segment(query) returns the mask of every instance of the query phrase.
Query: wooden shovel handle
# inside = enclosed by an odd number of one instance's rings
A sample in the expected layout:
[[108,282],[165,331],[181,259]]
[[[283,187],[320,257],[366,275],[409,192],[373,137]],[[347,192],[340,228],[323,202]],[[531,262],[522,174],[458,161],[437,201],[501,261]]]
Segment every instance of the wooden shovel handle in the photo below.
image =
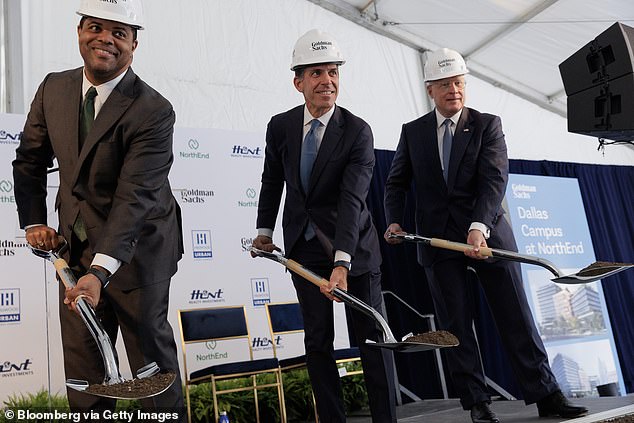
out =
[[[465,252],[473,250],[473,246],[466,244],[435,238],[431,238],[430,245],[434,247],[461,252]],[[490,257],[494,256],[492,249],[488,247],[480,247],[480,254],[484,256]]]
[[67,262],[62,258],[57,258],[53,263],[57,273],[62,282],[66,288],[71,288],[75,287],[76,283],[76,279],[69,266]]
[[285,265],[292,271],[298,274],[307,280],[319,287],[326,286],[330,283],[327,280],[314,273],[295,261],[290,259],[288,259]]

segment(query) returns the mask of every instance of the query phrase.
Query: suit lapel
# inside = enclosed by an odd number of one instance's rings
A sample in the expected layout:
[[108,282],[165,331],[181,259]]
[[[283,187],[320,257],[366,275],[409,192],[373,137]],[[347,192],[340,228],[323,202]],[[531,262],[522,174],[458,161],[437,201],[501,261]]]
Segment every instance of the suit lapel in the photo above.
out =
[[82,94],[83,68],[80,68],[72,74],[70,86],[71,87],[71,95],[62,95],[58,98],[69,101],[69,105],[60,107],[59,110],[66,110],[62,118],[66,120],[64,127],[68,132],[68,139],[72,141],[67,143],[69,158],[71,163],[76,163],[79,152],[79,127],[80,111],[82,107]]
[[433,111],[426,115],[421,119],[419,128],[416,131],[421,134],[420,138],[422,142],[421,148],[423,149],[423,154],[420,156],[428,161],[424,166],[429,166],[432,170],[432,174],[437,175],[438,182],[439,184],[444,183],[444,179],[442,175],[441,159],[438,146],[437,129],[437,124],[435,112]]
[[293,184],[301,190],[302,183],[301,182],[300,172],[301,152],[303,140],[303,106],[298,106],[288,112],[288,121],[289,123],[286,128],[286,134],[287,146],[289,161],[289,166],[293,166],[289,173],[295,177]]
[[311,190],[321,174],[342,137],[344,132],[344,120],[340,108],[335,105],[335,110],[325,130],[312,171],[309,183],[309,191]]
[[470,118],[469,110],[465,106],[455,129],[449,165],[447,186],[453,185],[460,164],[472,135],[474,129],[472,121]]
[[72,181],[73,185],[76,183],[82,166],[90,152],[97,144],[104,135],[121,117],[134,100],[134,84],[136,76],[130,67],[125,76],[114,89],[108,97],[98,114],[89,133],[87,135],[79,155],[78,161]]

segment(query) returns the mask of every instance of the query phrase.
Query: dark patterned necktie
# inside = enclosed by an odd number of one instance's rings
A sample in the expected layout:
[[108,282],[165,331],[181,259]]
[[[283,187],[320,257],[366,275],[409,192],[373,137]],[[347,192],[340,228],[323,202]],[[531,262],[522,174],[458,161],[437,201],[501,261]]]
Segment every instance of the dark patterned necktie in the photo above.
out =
[[[85,96],[81,113],[80,120],[79,147],[81,149],[86,137],[90,130],[94,121],[95,115],[95,109],[94,104],[97,93],[96,89],[94,87],[90,87]],[[73,231],[79,240],[83,242],[87,240],[87,236],[85,226],[83,220],[79,214],[78,214],[73,226]]]
[[97,92],[95,88],[91,86],[86,93],[82,109],[80,120],[80,134],[79,132],[80,147],[82,146],[85,139],[91,128],[95,118],[95,97],[97,96]]

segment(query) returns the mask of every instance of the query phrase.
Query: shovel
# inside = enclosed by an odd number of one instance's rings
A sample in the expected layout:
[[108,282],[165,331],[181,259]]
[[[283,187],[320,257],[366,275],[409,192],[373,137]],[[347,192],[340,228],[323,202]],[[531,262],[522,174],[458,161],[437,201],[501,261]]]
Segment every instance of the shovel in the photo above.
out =
[[[634,267],[634,264],[597,262],[583,269],[576,273],[566,275],[551,262],[545,259],[532,256],[524,255],[510,251],[486,247],[480,247],[480,255],[491,257],[531,264],[544,267],[557,277],[550,279],[556,283],[569,284],[580,284],[593,282],[607,277],[627,269]],[[403,233],[390,233],[388,237],[414,242],[418,242],[433,247],[461,252],[465,252],[474,249],[471,245],[435,238],[427,238],[415,234]]]
[[[136,379],[127,382],[122,376],[119,371],[113,346],[109,337],[103,326],[97,317],[92,307],[85,299],[80,297],[75,303],[81,317],[97,344],[102,357],[105,371],[104,382],[100,385],[91,385],[85,380],[69,379],[65,382],[67,387],[94,395],[99,396],[118,399],[139,399],[157,395],[165,391],[175,380],[175,374],[160,374],[158,366],[154,361],[138,370]],[[66,288],[73,288],[76,284],[76,278],[65,260],[60,256],[69,246],[63,239],[60,245],[55,251],[46,251],[29,246],[33,254],[50,261],[54,264],[57,274]]]
[[[365,340],[368,346],[384,348],[401,352],[418,352],[447,347],[456,346],[457,344],[446,345],[417,342],[397,341],[383,316],[373,308],[345,291],[335,287],[331,294],[355,309],[371,317],[380,327],[383,333],[384,342],[377,342],[370,340]],[[281,264],[293,272],[297,274],[319,287],[328,285],[328,281],[293,260],[286,258],[282,253],[276,252],[267,252],[253,247],[249,250],[259,257],[268,258]]]

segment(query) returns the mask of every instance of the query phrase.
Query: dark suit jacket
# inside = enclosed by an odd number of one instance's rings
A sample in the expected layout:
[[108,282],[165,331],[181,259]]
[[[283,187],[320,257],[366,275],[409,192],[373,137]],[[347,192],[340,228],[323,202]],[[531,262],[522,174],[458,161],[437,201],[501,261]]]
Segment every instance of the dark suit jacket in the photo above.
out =
[[379,267],[381,260],[376,231],[366,204],[366,200],[374,164],[373,137],[368,124],[345,109],[337,106],[324,134],[310,179],[308,193],[304,193],[301,183],[299,169],[302,141],[303,115],[303,105],[273,117],[267,127],[265,160],[258,209],[257,228],[274,228],[284,186],[286,190],[283,218],[283,226],[285,250],[290,253],[310,219],[332,244],[332,251],[341,250],[352,255],[352,277]]
[[67,240],[71,239],[73,221],[80,212],[85,224],[90,248],[93,253],[103,253],[121,260],[124,264],[115,274],[111,282],[125,289],[145,285],[157,280],[165,280],[174,274],[183,251],[180,209],[171,191],[168,175],[173,160],[172,140],[175,115],[170,103],[129,69],[103,105],[80,152],[78,139],[79,117],[82,99],[82,68],[49,74],[41,84],[32,103],[14,162],[15,195],[21,226],[47,222],[46,191],[46,169],[56,156],[59,166],[60,185],[55,205],[59,213],[59,231]]
[[[510,226],[503,216],[502,202],[508,178],[508,162],[506,146],[500,118],[494,115],[482,113],[470,108],[464,108],[454,134],[447,184],[443,178],[437,140],[437,125],[434,111],[403,125],[400,139],[386,184],[385,195],[386,224],[397,223],[403,226],[403,218],[406,195],[413,180],[415,186],[416,208],[416,232],[422,236],[444,238],[465,243],[470,223],[475,222],[485,223],[491,230],[491,236],[487,242],[490,247],[514,249],[515,243]],[[418,249],[420,264],[429,265],[435,259],[450,253],[421,245]]]

